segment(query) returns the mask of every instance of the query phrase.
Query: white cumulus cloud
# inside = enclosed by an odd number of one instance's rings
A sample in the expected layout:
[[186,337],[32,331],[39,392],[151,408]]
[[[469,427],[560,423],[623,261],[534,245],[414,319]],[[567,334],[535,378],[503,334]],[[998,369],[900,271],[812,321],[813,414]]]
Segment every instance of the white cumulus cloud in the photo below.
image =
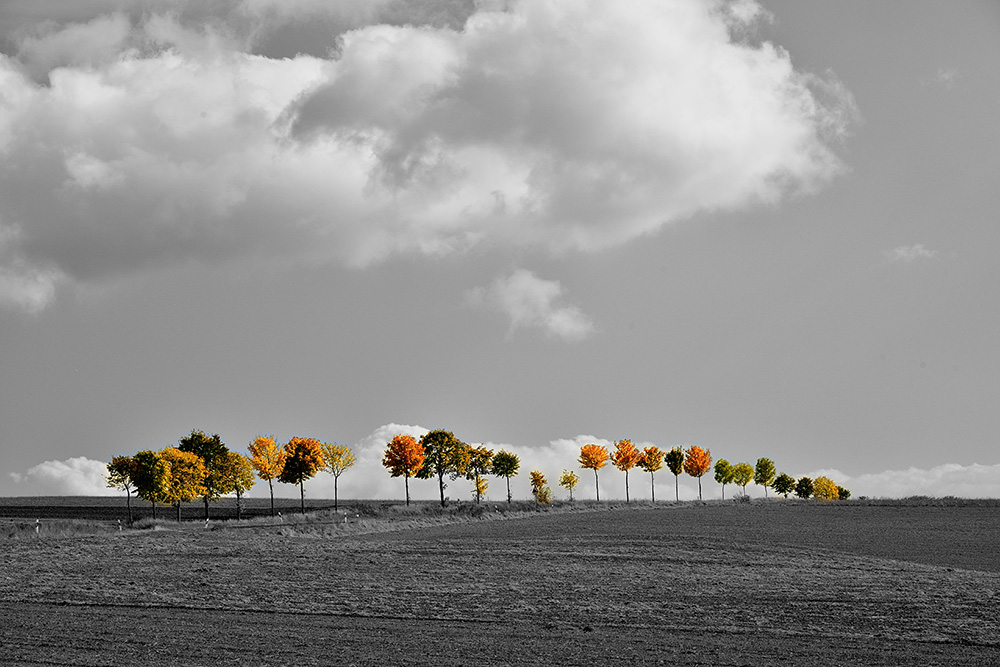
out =
[[[8,252],[22,276],[46,274],[89,283],[192,261],[216,263],[255,257],[333,261],[362,267],[400,253],[436,255],[461,251],[481,243],[540,248],[548,252],[593,251],[620,244],[704,210],[737,208],[819,188],[844,168],[832,149],[857,116],[852,98],[836,80],[794,70],[790,55],[778,46],[745,38],[763,12],[755,2],[726,3],[697,0],[636,0],[627,4],[590,0],[525,0],[465,3],[329,2],[340,29],[299,55],[279,59],[254,50],[255,39],[295,43],[298,32],[315,42],[309,21],[297,21],[273,1],[248,0],[208,11],[190,3],[105,13],[25,27],[12,36],[19,49],[0,58],[0,220],[21,230]],[[551,326],[569,333],[581,319],[564,310]],[[298,1],[318,13],[324,3]]]
[[107,464],[84,457],[74,457],[62,461],[56,460],[46,461],[35,466],[22,473],[9,473],[16,484],[21,495],[38,496],[50,495],[89,496],[111,495],[116,492],[107,487]]
[[551,337],[569,341],[577,341],[589,337],[595,330],[594,324],[578,307],[571,305],[560,305],[564,294],[564,289],[558,281],[544,280],[525,269],[518,269],[508,276],[498,278],[489,287],[477,287],[468,292],[467,297],[470,303],[503,313],[510,319],[510,333],[521,328],[538,328]]

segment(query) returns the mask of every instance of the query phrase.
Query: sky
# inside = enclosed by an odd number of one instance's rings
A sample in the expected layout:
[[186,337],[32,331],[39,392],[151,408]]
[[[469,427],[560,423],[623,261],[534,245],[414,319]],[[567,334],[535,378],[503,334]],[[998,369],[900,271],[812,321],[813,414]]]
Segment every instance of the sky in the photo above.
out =
[[[997,306],[1000,191],[1000,3],[982,1],[654,0],[227,0],[209,4],[188,0],[9,0],[0,5],[0,496],[107,493],[101,474],[111,456],[170,446],[194,428],[216,434],[239,452],[259,433],[351,444],[359,463],[339,480],[341,498],[403,498],[403,487],[379,463],[391,436],[443,427],[467,442],[516,452],[523,462],[512,493],[528,497],[527,470],[540,469],[553,484],[564,468],[581,473],[577,497],[593,497],[594,477],[575,463],[580,445],[624,440],[667,448],[697,444],[734,463],[767,456],[792,477],[827,475],[857,495],[1000,497],[1000,310]],[[610,467],[600,472],[601,498],[623,498],[625,475]],[[324,473],[306,483],[307,497],[331,497],[333,479]],[[675,481],[665,470],[655,478],[658,499],[672,496]],[[648,498],[648,480],[636,470],[630,477],[633,498]],[[471,498],[471,483],[458,479],[447,490],[453,498]],[[434,498],[430,481],[411,484],[414,498]],[[697,498],[696,480],[680,478],[680,497]],[[491,481],[489,498],[504,498],[502,481]],[[706,498],[722,490],[706,477]]]

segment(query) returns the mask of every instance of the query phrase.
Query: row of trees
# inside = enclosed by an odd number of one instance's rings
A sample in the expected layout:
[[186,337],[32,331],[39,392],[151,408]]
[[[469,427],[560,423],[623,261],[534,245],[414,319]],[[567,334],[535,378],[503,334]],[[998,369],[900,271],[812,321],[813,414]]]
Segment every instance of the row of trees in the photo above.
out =
[[[581,447],[578,462],[581,468],[594,470],[596,497],[600,501],[599,473],[609,462],[625,474],[626,502],[630,502],[629,472],[636,467],[650,475],[651,499],[655,502],[655,474],[665,465],[675,477],[675,500],[679,500],[679,475],[684,473],[698,480],[699,499],[702,499],[701,477],[714,470],[714,479],[722,485],[725,499],[725,485],[734,484],[741,487],[746,498],[746,487],[751,481],[765,488],[765,496],[769,487],[786,497],[793,492],[800,498],[847,499],[851,493],[825,477],[795,479],[785,473],[777,474],[773,460],[761,457],[753,467],[748,463],[731,464],[724,459],[716,461],[713,469],[711,452],[696,445],[683,449],[679,446],[665,452],[654,445],[640,451],[629,439],[615,442],[612,452],[602,445],[586,444]],[[406,503],[410,500],[408,483],[410,478],[427,479],[438,478],[441,504],[445,504],[445,476],[453,480],[463,476],[474,483],[474,497],[478,503],[488,489],[487,474],[505,478],[507,483],[507,498],[510,503],[510,477],[517,474],[521,462],[515,454],[502,450],[496,454],[484,446],[473,447],[460,441],[450,431],[437,430],[426,433],[419,441],[411,436],[399,434],[388,442],[383,458],[383,464],[393,477],[405,477]],[[552,494],[541,471],[530,471],[532,495],[541,502],[547,502]],[[558,483],[569,491],[571,501],[580,478],[573,472],[564,469]]]
[[205,518],[209,519],[209,502],[234,493],[237,499],[237,519],[241,515],[242,497],[256,482],[255,476],[268,482],[271,501],[271,515],[275,514],[273,481],[300,486],[301,509],[304,513],[304,482],[324,470],[334,477],[335,509],[337,505],[337,486],[340,475],[355,464],[354,452],[345,445],[321,442],[312,438],[294,437],[280,447],[272,436],[259,436],[248,446],[249,456],[229,450],[218,434],[209,435],[194,429],[190,434],[181,438],[176,446],[170,446],[158,451],[142,450],[131,456],[115,456],[108,465],[108,487],[126,491],[129,522],[132,522],[131,493],[152,504],[154,517],[157,503],[176,507],[179,522],[182,504],[201,498],[205,508]]

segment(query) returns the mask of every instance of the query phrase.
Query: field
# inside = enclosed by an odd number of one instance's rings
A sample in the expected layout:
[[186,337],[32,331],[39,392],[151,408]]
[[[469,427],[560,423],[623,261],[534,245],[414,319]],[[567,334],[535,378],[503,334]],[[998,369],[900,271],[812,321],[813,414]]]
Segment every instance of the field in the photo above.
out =
[[478,517],[458,514],[439,520],[427,508],[396,516],[390,511],[369,519],[320,513],[306,523],[270,521],[160,524],[149,530],[51,530],[47,519],[36,536],[33,521],[11,520],[0,539],[0,652],[4,665],[526,665],[531,664],[800,665],[1000,665],[1000,528],[996,503],[817,503],[772,501],[749,503],[687,503],[629,507],[584,505],[557,511],[502,514],[492,507]]

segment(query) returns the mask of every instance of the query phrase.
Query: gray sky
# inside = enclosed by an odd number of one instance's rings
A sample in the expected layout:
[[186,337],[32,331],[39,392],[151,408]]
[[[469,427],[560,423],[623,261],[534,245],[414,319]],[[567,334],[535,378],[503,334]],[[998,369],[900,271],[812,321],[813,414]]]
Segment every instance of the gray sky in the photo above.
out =
[[[166,447],[194,428],[219,433],[231,449],[242,450],[258,432],[355,444],[362,463],[341,480],[342,492],[361,497],[402,495],[378,463],[385,440],[397,432],[446,427],[465,440],[511,449],[555,480],[583,442],[631,439],[665,448],[696,443],[733,462],[768,456],[789,475],[827,473],[859,495],[1000,495],[1000,367],[997,250],[1000,246],[1000,5],[994,2],[744,2],[548,0],[544,2],[233,0],[205,9],[197,2],[12,0],[0,11],[0,495],[93,491],[98,470],[115,454]],[[602,474],[602,497],[624,496],[623,475],[610,468]],[[306,492],[324,496],[333,483],[318,477]],[[417,497],[436,492],[430,482],[414,485]],[[452,496],[469,497],[466,482],[455,482]]]

